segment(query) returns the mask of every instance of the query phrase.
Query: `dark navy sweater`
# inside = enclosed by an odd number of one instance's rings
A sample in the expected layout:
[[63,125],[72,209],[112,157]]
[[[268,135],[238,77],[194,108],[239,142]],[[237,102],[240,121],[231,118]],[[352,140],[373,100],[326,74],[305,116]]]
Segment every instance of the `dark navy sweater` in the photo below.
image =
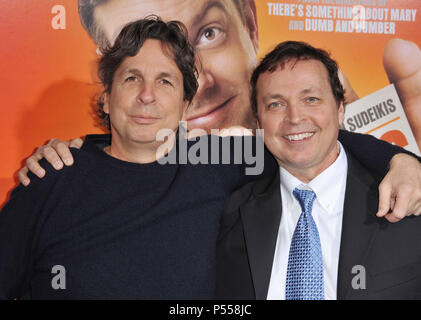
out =
[[[109,143],[110,137],[106,135],[87,136],[82,150],[71,149],[76,163],[57,172],[43,161],[42,165],[46,170],[46,177],[41,180],[31,175],[31,185],[26,188],[20,186],[14,190],[10,199],[0,213],[0,298],[67,299],[209,299],[213,297],[215,288],[215,248],[220,216],[226,199],[233,190],[260,176],[244,176],[244,165],[195,165],[189,164],[161,165],[157,163],[143,164],[128,163],[109,156],[101,149]],[[340,141],[367,166],[384,175],[391,157],[401,150],[369,137],[341,132]],[[65,268],[66,289],[54,289],[52,269],[56,264]],[[266,155],[265,175],[273,174],[278,167],[272,157]]]

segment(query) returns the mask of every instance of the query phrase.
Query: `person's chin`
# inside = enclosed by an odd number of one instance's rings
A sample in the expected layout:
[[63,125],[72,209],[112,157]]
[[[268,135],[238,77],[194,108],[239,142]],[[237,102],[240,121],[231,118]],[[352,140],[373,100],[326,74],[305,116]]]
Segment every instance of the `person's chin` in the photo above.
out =
[[157,130],[145,130],[139,131],[139,130],[130,134],[129,135],[131,141],[138,143],[151,143],[156,141]]
[[289,144],[282,144],[278,147],[282,150],[284,156],[289,163],[294,163],[299,166],[306,166],[306,163],[310,163],[315,154],[317,149],[314,145],[310,145],[302,144],[293,145]]

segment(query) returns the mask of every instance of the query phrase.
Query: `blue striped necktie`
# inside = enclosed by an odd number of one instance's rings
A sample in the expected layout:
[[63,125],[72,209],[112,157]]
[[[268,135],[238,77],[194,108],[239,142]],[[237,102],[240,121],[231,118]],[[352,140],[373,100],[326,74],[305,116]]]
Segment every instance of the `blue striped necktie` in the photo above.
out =
[[318,230],[315,222],[312,216],[312,211],[313,203],[316,197],[315,192],[308,190],[302,190],[295,188],[293,194],[299,202],[303,211],[299,219],[293,235],[289,253],[286,282],[286,300],[324,300],[324,295],[323,263],[321,245]]

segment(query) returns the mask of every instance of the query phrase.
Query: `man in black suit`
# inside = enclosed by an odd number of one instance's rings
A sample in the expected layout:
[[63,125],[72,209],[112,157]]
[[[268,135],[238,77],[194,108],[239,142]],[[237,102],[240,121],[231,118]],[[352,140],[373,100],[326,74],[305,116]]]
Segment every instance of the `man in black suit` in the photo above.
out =
[[280,170],[273,176],[250,183],[233,193],[227,203],[222,218],[217,248],[217,299],[291,299],[295,300],[320,299],[421,299],[421,219],[409,218],[395,224],[376,217],[378,202],[378,185],[381,179],[352,157],[337,140],[339,128],[344,118],[343,96],[344,91],[338,78],[336,63],[324,51],[300,42],[283,42],[263,59],[252,75],[252,105],[257,115],[260,127],[265,130],[265,144],[279,164]]

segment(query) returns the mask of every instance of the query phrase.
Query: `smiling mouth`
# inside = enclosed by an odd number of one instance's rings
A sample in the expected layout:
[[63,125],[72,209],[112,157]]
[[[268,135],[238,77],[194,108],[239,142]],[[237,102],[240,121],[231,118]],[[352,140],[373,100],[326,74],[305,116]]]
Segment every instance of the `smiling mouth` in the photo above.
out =
[[307,140],[311,138],[315,133],[316,132],[303,132],[303,133],[287,135],[284,135],[283,137],[291,142],[297,142]]
[[187,121],[197,120],[201,118],[203,118],[209,116],[223,108],[231,101],[236,97],[234,96],[232,96],[221,104],[216,107],[209,110],[198,115],[193,116],[187,119]]

